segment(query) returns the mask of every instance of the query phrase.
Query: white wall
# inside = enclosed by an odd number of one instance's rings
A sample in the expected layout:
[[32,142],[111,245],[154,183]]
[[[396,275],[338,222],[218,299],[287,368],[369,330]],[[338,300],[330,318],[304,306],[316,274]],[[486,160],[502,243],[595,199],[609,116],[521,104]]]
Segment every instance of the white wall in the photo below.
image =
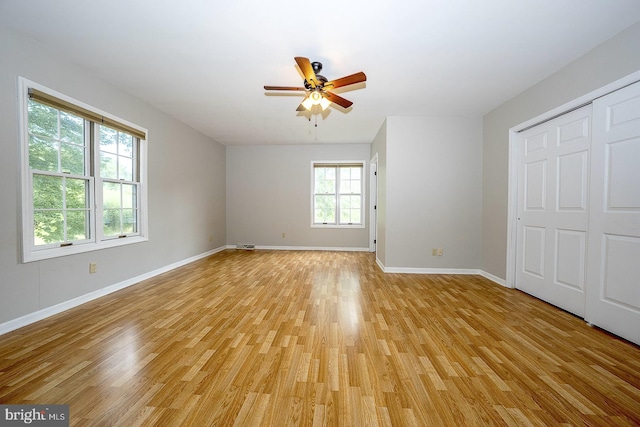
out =
[[[370,144],[336,144],[332,145],[281,145],[259,146],[227,146],[226,166],[227,170],[227,241],[229,245],[244,244],[275,247],[300,247],[360,249],[368,247],[368,203],[365,211],[367,228],[344,229],[311,228],[311,161],[364,160],[367,166],[370,159]],[[368,201],[368,185],[364,195]],[[363,176],[368,177],[368,166]]]
[[[0,172],[0,320],[0,324],[107,287],[224,246],[226,242],[225,205],[225,147],[95,77],[90,73],[67,62],[61,56],[10,30],[0,27]],[[19,75],[107,112],[149,129],[148,195],[149,209],[149,242],[25,264],[20,264],[19,241],[20,230],[19,191],[19,146],[17,97]],[[97,262],[98,274],[88,274],[89,262]]]
[[484,120],[482,194],[483,194],[482,237],[482,270],[502,279],[506,279],[508,154],[509,129],[525,121],[551,110],[636,71],[640,70],[640,22],[615,36],[577,60],[485,115]]
[[[386,143],[386,219],[385,268],[447,269],[475,269],[480,268],[482,168],[482,122],[480,118],[449,117],[388,117]],[[444,248],[443,256],[437,257],[432,256],[432,248]]]

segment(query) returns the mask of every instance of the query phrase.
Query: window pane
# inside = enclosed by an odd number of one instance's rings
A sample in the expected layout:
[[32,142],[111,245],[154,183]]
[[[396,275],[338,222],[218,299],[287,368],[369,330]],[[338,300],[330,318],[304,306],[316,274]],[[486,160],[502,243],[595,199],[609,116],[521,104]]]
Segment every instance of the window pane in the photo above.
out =
[[119,209],[105,209],[103,212],[103,234],[106,236],[112,236],[121,234],[121,216],[120,218],[121,210]]
[[58,242],[62,242],[64,238],[64,224],[62,211],[34,211],[34,245],[38,246]]
[[335,196],[331,195],[316,195],[314,199],[314,223],[336,223],[336,200]]
[[316,183],[316,194],[331,194],[335,193],[335,181],[329,180],[321,180]]
[[361,192],[362,179],[361,181],[362,174],[362,168],[350,168],[351,188],[351,193],[360,194]]
[[83,209],[87,208],[87,196],[88,192],[87,185],[88,181],[82,179],[65,178],[66,186],[66,209]]
[[72,114],[59,111],[54,108],[43,105],[33,101],[29,101],[29,115],[28,119],[29,137],[29,164],[32,169],[54,172],[68,173],[85,175],[84,123],[83,119]]
[[118,179],[129,181],[133,181],[133,159],[126,157],[118,156],[118,164],[119,168],[118,175]]
[[340,195],[340,206],[341,210],[346,210],[351,208],[351,196],[346,196],[342,195],[341,197]]
[[85,152],[84,147],[73,144],[61,143],[61,172],[79,175],[84,175],[85,155],[84,157]]
[[335,174],[335,168],[315,168],[315,183],[314,190],[316,194],[330,194],[335,193],[335,187],[336,183]]
[[316,167],[318,168],[313,168],[315,169],[315,173],[316,179],[322,180],[326,180],[335,181],[336,177],[336,168],[334,167]]
[[54,108],[44,105],[32,100],[28,100],[28,129],[29,133],[56,138],[58,138],[58,110]]
[[318,209],[318,208],[314,210],[314,223],[322,224],[326,223],[327,224],[335,224],[335,210],[325,209]]
[[330,168],[325,168],[326,172],[326,177],[324,178],[331,180],[335,180],[336,178],[336,168],[334,167],[328,167]]
[[56,141],[31,135],[29,137],[29,164],[31,169],[53,172],[58,172],[58,144]]
[[351,187],[351,180],[341,179],[340,184],[340,193],[344,194],[345,193],[350,193],[352,192]]
[[84,121],[82,118],[66,112],[60,111],[60,140],[67,142],[71,142],[80,145],[84,145]]
[[33,205],[34,209],[63,209],[63,182],[61,177],[33,174]]
[[360,224],[361,220],[360,209],[349,209],[340,211],[341,215],[340,224]]
[[361,223],[361,196],[351,195],[344,195],[340,197],[340,224],[357,224]]
[[136,188],[138,188],[134,185],[126,184],[122,184],[122,208],[137,208]]
[[103,178],[114,179],[118,179],[117,172],[118,174],[117,165],[117,157],[115,154],[111,154],[103,152],[100,152],[100,176]]
[[120,184],[111,182],[103,182],[103,206],[107,209],[121,209],[121,203]]
[[71,211],[67,211],[67,240],[84,240],[88,238],[88,211],[84,210],[73,210]]
[[123,209],[122,213],[123,221],[123,225],[122,229],[125,234],[129,233],[133,233],[137,231],[136,212],[134,209]]
[[326,208],[335,210],[336,206],[336,201],[335,196],[331,195],[316,195],[315,198],[315,203],[316,207],[321,208]]
[[118,150],[118,154],[122,156],[132,157],[133,151],[133,136],[123,133],[119,133],[118,137],[119,145]]
[[340,193],[345,194],[361,194],[361,174],[362,168],[354,167],[345,167],[340,169]]
[[100,131],[99,132],[100,146],[100,150],[115,154],[117,154],[117,131],[104,126],[99,126]]

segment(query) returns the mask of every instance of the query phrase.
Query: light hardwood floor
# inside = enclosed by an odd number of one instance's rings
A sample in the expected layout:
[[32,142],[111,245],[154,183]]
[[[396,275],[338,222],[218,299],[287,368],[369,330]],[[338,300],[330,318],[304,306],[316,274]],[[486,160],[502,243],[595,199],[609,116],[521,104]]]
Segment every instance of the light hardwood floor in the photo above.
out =
[[70,404],[71,425],[160,425],[164,426],[263,425],[417,426],[434,425],[640,425],[640,348],[589,326],[580,319],[515,290],[503,288],[479,276],[382,274],[369,253],[256,251],[248,252],[228,250],[0,337],[0,403]]

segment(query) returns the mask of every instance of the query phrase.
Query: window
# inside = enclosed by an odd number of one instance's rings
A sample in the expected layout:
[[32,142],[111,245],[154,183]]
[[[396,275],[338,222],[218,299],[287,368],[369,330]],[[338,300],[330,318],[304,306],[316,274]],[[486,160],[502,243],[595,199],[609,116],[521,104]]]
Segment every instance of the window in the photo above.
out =
[[146,240],[146,207],[144,165],[146,150],[146,133],[140,129],[67,97],[21,78],[22,168],[22,241],[24,262],[88,251]]
[[337,162],[333,163],[323,162],[312,162],[312,227],[364,227],[364,220],[363,216],[364,208],[363,188],[364,184],[363,176],[364,162]]
[[139,183],[136,178],[137,139],[130,135],[104,126],[96,125],[100,127],[98,131],[100,152],[99,156],[100,172],[100,178],[102,178],[102,230],[105,237],[119,237],[137,233],[138,215],[137,198]]

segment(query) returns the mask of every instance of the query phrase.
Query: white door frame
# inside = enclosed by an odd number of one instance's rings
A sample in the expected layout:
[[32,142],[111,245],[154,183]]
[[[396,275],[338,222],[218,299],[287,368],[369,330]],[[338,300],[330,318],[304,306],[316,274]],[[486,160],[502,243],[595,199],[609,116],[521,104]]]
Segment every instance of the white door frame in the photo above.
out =
[[520,131],[563,114],[580,106],[589,103],[595,99],[634,83],[640,80],[640,70],[602,87],[540,115],[524,122],[509,129],[508,202],[507,235],[506,286],[515,289],[517,243],[516,239],[517,231],[518,172],[517,168],[518,148],[516,134]]
[[370,177],[369,182],[370,188],[369,207],[370,205],[369,222],[370,231],[369,244],[369,252],[375,253],[377,250],[376,245],[378,221],[377,220],[377,201],[378,197],[377,186],[377,172],[378,154],[376,153],[370,161],[369,165],[370,171]]

